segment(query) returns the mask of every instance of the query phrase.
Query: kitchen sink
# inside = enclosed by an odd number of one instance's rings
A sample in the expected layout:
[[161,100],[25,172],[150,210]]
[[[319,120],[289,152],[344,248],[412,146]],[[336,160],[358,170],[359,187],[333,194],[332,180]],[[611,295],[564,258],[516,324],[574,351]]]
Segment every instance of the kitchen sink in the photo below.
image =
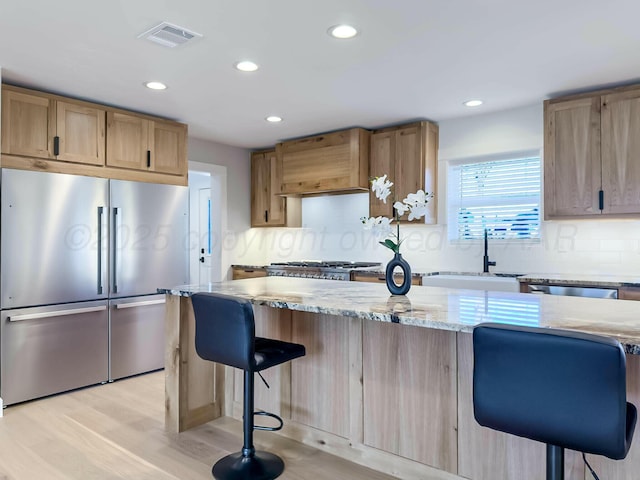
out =
[[450,288],[512,292],[520,292],[519,284],[517,277],[523,274],[511,273],[483,273],[461,272],[432,272],[422,277],[422,285]]

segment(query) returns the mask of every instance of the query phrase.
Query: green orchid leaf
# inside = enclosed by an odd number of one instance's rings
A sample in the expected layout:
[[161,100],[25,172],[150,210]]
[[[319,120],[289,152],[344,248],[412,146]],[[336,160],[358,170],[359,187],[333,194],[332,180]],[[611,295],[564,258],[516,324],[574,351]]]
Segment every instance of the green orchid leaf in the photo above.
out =
[[388,248],[397,253],[399,250],[399,245],[389,239],[387,239],[383,242],[378,242],[382,245]]

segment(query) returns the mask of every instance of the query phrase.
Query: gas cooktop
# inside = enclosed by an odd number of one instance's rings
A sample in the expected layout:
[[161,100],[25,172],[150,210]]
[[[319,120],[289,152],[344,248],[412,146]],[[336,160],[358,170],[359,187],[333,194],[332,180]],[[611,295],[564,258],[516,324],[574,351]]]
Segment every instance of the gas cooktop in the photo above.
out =
[[304,260],[302,261],[280,262],[271,263],[271,266],[309,267],[326,268],[362,268],[380,266],[382,263],[370,262],[361,262],[339,261]]

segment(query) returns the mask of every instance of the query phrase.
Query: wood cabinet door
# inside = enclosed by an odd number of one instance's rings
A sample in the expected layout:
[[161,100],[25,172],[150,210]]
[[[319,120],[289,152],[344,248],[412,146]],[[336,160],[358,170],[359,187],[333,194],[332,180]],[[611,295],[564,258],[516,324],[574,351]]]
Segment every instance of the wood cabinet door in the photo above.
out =
[[56,132],[55,125],[55,101],[45,95],[33,95],[19,92],[3,87],[2,92],[2,153],[47,159],[54,158],[53,151],[53,138]]
[[151,170],[158,172],[179,175],[185,175],[187,171],[186,138],[186,126],[182,124],[172,122],[152,121],[149,133],[149,143]]
[[105,165],[105,129],[106,115],[105,110],[72,103],[58,101],[56,105],[57,117],[57,136],[59,140],[59,152],[55,159],[64,161],[96,165]]
[[115,112],[107,111],[107,143],[106,162],[107,166],[126,168],[141,170],[147,170],[151,160],[147,157],[148,147],[149,125],[150,121],[141,117]]
[[[392,131],[374,133],[371,137],[369,172],[370,179],[382,176],[386,174],[391,181],[396,182],[395,167],[396,145],[396,132]],[[369,215],[374,217],[381,216],[391,217],[394,215],[393,208],[393,196],[388,197],[386,204],[375,196],[369,187]]]
[[263,153],[253,153],[251,160],[251,227],[258,227],[267,226],[268,219],[270,188],[270,162],[268,157]]
[[280,192],[288,194],[308,194],[350,192],[357,190],[368,190],[368,182],[367,178],[370,136],[368,131],[358,128],[354,128],[349,130],[345,130],[281,143],[276,146],[277,155],[282,169],[282,178]]
[[286,199],[275,194],[279,189],[280,182],[278,171],[279,166],[275,151],[257,152],[252,154],[251,165],[251,227],[277,226],[286,226]]
[[555,103],[545,102],[544,180],[545,218],[599,214],[599,191],[601,187],[600,134],[600,96]]
[[626,92],[601,96],[602,140],[602,188],[604,192],[603,205],[603,214],[614,214],[640,213],[640,89]]

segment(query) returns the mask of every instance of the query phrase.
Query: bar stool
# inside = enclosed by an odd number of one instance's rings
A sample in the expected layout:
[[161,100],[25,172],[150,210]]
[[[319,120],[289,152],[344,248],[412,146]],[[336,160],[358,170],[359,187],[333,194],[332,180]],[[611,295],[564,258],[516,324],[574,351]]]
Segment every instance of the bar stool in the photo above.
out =
[[621,345],[613,339],[588,334],[551,329],[522,327],[488,323],[477,326],[473,332],[474,367],[473,374],[473,402],[475,419],[480,425],[547,444],[546,469],[546,480],[564,480],[564,448],[583,452],[583,458],[592,475],[597,478],[584,456],[584,452],[616,459],[625,459],[630,447],[637,418],[636,406],[626,402],[626,359]]
[[[206,360],[230,366],[244,370],[243,426],[244,434],[244,444],[241,451],[224,457],[213,465],[212,474],[216,480],[268,480],[277,478],[284,470],[284,462],[279,456],[263,451],[256,451],[253,444],[253,429],[279,430],[283,423],[281,418],[274,414],[263,412],[254,412],[254,373],[305,355],[305,346],[277,340],[255,337],[255,326],[252,304],[248,301],[220,294],[198,293],[191,296],[195,317],[195,344],[198,355]],[[277,427],[266,427],[254,426],[254,415],[267,415],[277,419],[281,424]]]

